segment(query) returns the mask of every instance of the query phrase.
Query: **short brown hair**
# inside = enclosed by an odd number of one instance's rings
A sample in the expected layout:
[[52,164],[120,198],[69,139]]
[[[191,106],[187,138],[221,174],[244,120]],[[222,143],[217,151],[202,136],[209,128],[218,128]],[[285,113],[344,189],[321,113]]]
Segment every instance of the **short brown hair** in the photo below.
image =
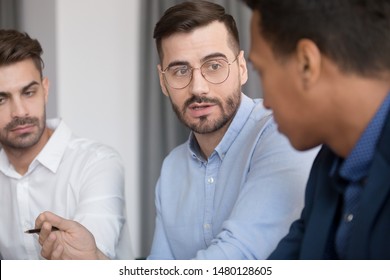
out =
[[32,38],[26,33],[15,30],[8,30],[0,29],[0,66],[8,65],[28,59],[32,59],[42,78],[42,71],[44,64],[41,56],[43,52],[42,48],[38,40]]
[[229,44],[234,51],[238,53],[240,48],[239,43],[239,36],[235,20],[231,15],[226,13],[224,8],[217,4],[205,1],[187,1],[173,6],[165,11],[165,12],[155,27],[153,36],[156,41],[156,47],[161,61],[163,56],[161,44],[162,39],[178,32],[183,32],[188,33],[199,27],[205,26],[215,21],[222,22],[226,27],[230,36]]

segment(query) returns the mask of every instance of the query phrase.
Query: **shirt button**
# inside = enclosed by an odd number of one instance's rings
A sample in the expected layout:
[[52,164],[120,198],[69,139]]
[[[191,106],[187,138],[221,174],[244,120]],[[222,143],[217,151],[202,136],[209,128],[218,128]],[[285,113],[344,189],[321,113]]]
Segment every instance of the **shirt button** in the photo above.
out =
[[204,224],[203,228],[204,226],[204,230],[205,228],[206,230],[210,229],[210,224]]
[[345,217],[345,221],[349,223],[350,222],[352,221],[354,217],[353,214],[347,214]]
[[209,177],[207,181],[209,184],[213,184],[214,182],[214,178],[213,177]]

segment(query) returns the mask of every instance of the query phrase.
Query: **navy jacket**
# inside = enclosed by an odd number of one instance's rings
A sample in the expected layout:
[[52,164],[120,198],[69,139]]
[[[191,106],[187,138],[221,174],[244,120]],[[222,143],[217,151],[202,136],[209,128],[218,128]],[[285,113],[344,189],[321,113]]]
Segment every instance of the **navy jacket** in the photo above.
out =
[[[324,146],[319,153],[313,165],[306,189],[305,200],[305,205],[300,218],[292,224],[289,233],[280,242],[274,252],[270,255],[269,259],[324,259],[331,258],[332,254],[329,250],[333,241],[338,210],[342,197],[335,187],[338,182],[337,178],[333,178],[329,174],[336,156],[328,147]],[[361,209],[354,221],[354,227],[347,252],[347,259],[390,259],[390,115],[388,115],[374,155],[373,161],[361,196]]]

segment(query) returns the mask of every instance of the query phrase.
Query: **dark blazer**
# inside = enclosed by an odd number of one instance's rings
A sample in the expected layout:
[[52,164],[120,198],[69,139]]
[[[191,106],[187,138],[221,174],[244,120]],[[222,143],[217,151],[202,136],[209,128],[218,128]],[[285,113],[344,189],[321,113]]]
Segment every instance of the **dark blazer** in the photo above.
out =
[[[337,208],[342,200],[342,195],[335,189],[338,182],[337,178],[331,177],[329,173],[336,156],[328,147],[324,146],[319,153],[313,165],[307,185],[305,197],[305,205],[300,218],[291,225],[289,233],[281,240],[274,252],[270,255],[269,259],[326,259],[333,255],[328,253],[334,237]],[[354,221],[354,227],[347,252],[347,259],[390,259],[390,117],[388,114],[382,133],[380,137],[361,197],[361,209]]]

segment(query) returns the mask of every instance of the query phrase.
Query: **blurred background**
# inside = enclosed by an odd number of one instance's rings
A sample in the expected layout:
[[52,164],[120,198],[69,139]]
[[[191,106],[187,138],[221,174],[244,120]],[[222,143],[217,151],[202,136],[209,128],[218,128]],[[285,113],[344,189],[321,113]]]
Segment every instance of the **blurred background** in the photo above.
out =
[[[39,40],[44,50],[43,59],[45,63],[44,74],[50,81],[50,92],[47,113],[49,118],[58,117],[63,119],[77,135],[99,141],[115,148],[122,156],[126,172],[126,189],[127,211],[134,255],[139,259],[148,256],[153,235],[155,210],[154,205],[154,190],[162,161],[172,148],[188,139],[188,131],[177,119],[171,108],[169,100],[162,94],[159,84],[156,66],[159,62],[152,35],[155,24],[166,9],[183,0],[22,0],[0,0],[0,27],[16,29],[27,32],[31,37]],[[235,17],[240,33],[241,46],[247,57],[249,49],[249,30],[250,10],[238,0],[210,0],[225,7],[227,11]],[[259,80],[249,63],[249,80],[243,90],[246,95],[253,97],[261,97]]]

